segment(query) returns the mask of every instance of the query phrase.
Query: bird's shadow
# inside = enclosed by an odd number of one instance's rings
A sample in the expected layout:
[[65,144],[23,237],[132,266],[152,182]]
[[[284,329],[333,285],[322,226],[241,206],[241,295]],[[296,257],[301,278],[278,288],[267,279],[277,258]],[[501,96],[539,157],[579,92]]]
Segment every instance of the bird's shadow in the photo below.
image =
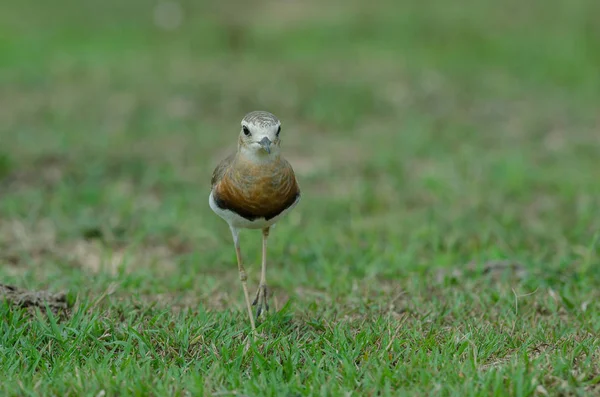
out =
[[294,308],[294,299],[289,299],[278,311],[269,312],[269,315],[257,325],[257,334],[265,338],[276,338],[289,335],[302,335],[315,330],[308,323],[303,320],[303,317],[296,314]]

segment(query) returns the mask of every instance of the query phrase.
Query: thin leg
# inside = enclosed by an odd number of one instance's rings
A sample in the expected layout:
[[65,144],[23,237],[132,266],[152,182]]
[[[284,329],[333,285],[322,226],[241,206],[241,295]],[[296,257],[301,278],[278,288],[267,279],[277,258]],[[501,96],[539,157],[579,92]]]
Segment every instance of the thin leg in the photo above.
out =
[[269,234],[269,228],[263,229],[262,250],[262,260],[261,275],[259,287],[254,301],[252,306],[256,305],[257,307],[256,317],[259,318],[264,308],[264,312],[268,312],[269,308],[267,300],[266,268],[267,246],[267,241]]
[[238,265],[240,280],[241,280],[247,308],[249,314],[252,330],[253,332],[256,329],[253,315],[252,310],[250,303],[247,285],[247,275],[244,267],[242,261],[241,252],[239,242],[239,231],[232,227],[231,230],[234,242],[236,253]]

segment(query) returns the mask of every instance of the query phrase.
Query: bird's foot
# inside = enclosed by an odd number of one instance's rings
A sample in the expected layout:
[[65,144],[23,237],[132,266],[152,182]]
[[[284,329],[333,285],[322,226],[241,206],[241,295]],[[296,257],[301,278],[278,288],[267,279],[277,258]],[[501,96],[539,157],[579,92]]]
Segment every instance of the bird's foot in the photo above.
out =
[[256,318],[258,319],[263,313],[267,313],[269,310],[267,299],[267,285],[261,284],[257,291],[256,297],[252,304],[252,305],[257,307],[256,312]]

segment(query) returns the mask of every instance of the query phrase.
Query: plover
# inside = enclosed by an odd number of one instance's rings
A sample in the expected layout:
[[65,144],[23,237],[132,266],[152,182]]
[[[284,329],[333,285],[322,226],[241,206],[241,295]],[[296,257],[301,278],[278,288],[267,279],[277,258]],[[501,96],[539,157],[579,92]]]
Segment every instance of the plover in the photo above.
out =
[[[257,319],[264,312],[268,312],[266,272],[267,241],[271,227],[297,205],[300,199],[300,189],[292,167],[280,154],[280,143],[281,123],[273,114],[263,111],[256,111],[248,113],[242,120],[237,152],[224,159],[215,169],[212,176],[209,203],[212,210],[229,224],[233,238],[241,281],[252,329],[256,328],[251,306],[257,306],[256,315]],[[247,286],[247,274],[242,261],[239,240],[239,230],[244,229],[262,229],[262,264],[260,282],[254,302],[250,303]]]

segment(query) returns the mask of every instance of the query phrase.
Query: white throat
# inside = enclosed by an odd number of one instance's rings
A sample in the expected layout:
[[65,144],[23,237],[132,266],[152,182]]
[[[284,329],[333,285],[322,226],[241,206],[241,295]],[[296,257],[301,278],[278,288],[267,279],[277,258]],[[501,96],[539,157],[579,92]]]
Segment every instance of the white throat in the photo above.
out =
[[276,150],[271,150],[271,153],[267,153],[262,149],[258,149],[250,147],[250,148],[243,146],[239,149],[241,155],[245,158],[253,162],[258,163],[268,163],[276,159],[279,155],[277,148],[272,148]]

